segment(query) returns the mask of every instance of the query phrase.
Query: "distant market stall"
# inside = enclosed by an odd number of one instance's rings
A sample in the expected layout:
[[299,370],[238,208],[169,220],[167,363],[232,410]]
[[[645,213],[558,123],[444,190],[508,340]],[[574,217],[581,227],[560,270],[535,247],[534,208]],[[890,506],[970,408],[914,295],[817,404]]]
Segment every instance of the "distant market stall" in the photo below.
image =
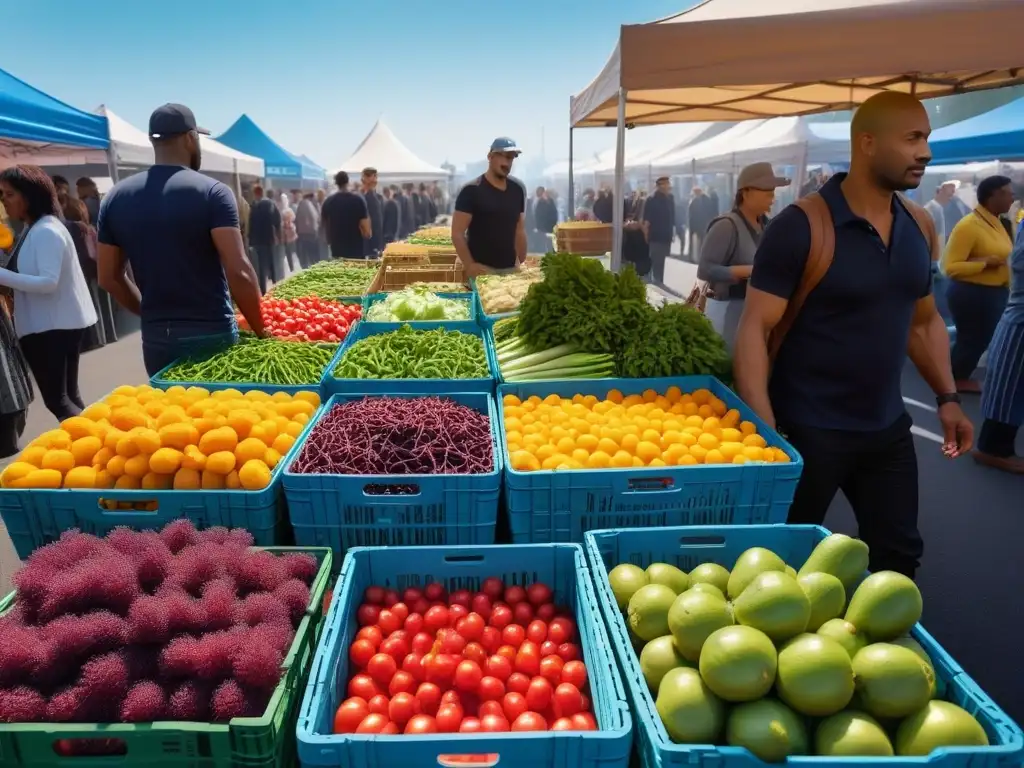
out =
[[216,140],[227,147],[262,159],[265,165],[265,177],[275,188],[288,189],[294,188],[311,189],[322,187],[325,182],[323,169],[307,158],[295,155],[282,147],[267,134],[247,115],[243,114],[222,134]]
[[956,164],[995,160],[1015,160],[1024,159],[1024,98],[1020,98],[979,115],[933,131],[929,139],[934,164]]
[[428,182],[449,180],[451,173],[446,169],[423,160],[416,155],[398,139],[392,130],[379,118],[353,153],[337,170],[343,170],[351,174],[359,174],[366,167],[377,169],[378,178],[381,183]]

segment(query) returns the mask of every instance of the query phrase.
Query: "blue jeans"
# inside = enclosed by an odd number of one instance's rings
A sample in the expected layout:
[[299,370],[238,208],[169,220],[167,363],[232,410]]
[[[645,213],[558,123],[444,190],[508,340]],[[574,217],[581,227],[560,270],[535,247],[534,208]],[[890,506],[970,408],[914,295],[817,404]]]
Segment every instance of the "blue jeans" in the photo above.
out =
[[955,380],[962,381],[969,379],[989,345],[1007,303],[1009,291],[1006,286],[984,286],[950,278],[947,282],[946,293],[950,312],[955,323],[957,334],[951,350],[952,371]]
[[224,323],[170,322],[145,324],[142,329],[142,342],[144,362],[148,375],[152,377],[165,368],[180,359],[188,357],[200,357],[213,354],[236,342],[238,335],[237,328],[232,324],[227,330]]

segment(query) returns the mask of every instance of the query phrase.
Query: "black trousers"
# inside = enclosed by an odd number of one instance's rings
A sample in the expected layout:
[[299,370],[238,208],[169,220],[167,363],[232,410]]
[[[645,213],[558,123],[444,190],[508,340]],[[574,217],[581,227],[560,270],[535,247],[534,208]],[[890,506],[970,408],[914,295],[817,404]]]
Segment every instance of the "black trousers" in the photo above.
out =
[[879,432],[851,432],[792,425],[779,427],[804,458],[804,468],[788,518],[790,524],[822,524],[837,491],[841,490],[849,501],[858,522],[860,538],[870,547],[869,567],[872,571],[887,570],[897,571],[913,578],[923,552],[923,543],[918,528],[918,506],[919,502],[918,469],[910,416],[904,415],[892,426]]
[[990,343],[1008,300],[1008,288],[1004,286],[985,286],[952,279],[947,281],[946,296],[949,311],[957,331],[951,350],[952,372],[955,380],[962,381],[970,378]]
[[261,293],[266,293],[268,283],[277,283],[277,274],[275,262],[274,244],[254,244],[251,246],[256,258],[256,262],[255,266]]
[[298,255],[299,263],[302,268],[307,268],[315,263],[319,260],[319,242],[315,234],[308,235],[299,235],[297,243],[298,247]]
[[59,329],[21,336],[20,342],[25,358],[30,368],[46,407],[59,420],[79,415],[85,406],[78,387],[80,352],[84,329]]
[[1015,445],[1019,426],[1000,422],[990,419],[985,419],[982,424],[977,442],[977,447],[980,452],[1003,458],[1009,458],[1015,456]]

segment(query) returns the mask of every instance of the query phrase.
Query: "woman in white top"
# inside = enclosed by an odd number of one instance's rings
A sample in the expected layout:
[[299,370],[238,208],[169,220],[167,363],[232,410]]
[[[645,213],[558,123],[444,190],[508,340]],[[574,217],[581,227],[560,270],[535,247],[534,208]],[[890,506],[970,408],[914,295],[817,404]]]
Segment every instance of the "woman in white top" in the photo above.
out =
[[0,194],[9,216],[22,222],[25,228],[15,255],[0,272],[0,285],[12,289],[14,296],[14,324],[24,354],[47,408],[60,420],[80,414],[84,407],[78,384],[80,349],[84,330],[98,321],[72,238],[61,218],[56,189],[48,175],[38,166],[17,165],[0,172]]

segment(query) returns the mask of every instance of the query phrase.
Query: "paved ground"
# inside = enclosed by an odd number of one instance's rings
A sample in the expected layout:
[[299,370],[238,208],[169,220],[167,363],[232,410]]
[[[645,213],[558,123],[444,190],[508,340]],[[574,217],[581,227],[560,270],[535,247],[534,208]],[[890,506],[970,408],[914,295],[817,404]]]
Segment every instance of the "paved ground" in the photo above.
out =
[[[916,373],[909,367],[904,379],[904,394],[916,423],[921,496],[921,525],[927,547],[919,580],[925,599],[925,625],[983,688],[1018,720],[1024,720],[1024,677],[1019,670],[1018,633],[1024,633],[1024,619],[1019,608],[1024,579],[1019,550],[1024,539],[1024,480],[977,466],[969,459],[950,462],[941,456],[931,395]],[[84,356],[80,383],[87,402],[101,397],[119,384],[145,381],[138,336],[132,333],[115,344]],[[694,266],[672,259],[666,267],[666,281],[673,292],[685,295],[693,283]],[[5,532],[0,532],[0,595],[9,590],[9,576],[18,565]],[[855,534],[857,528],[844,498],[837,499],[825,524],[832,529]],[[38,400],[32,407],[26,437],[31,437],[55,425],[55,421]],[[968,413],[979,423],[976,400],[966,404]]]

